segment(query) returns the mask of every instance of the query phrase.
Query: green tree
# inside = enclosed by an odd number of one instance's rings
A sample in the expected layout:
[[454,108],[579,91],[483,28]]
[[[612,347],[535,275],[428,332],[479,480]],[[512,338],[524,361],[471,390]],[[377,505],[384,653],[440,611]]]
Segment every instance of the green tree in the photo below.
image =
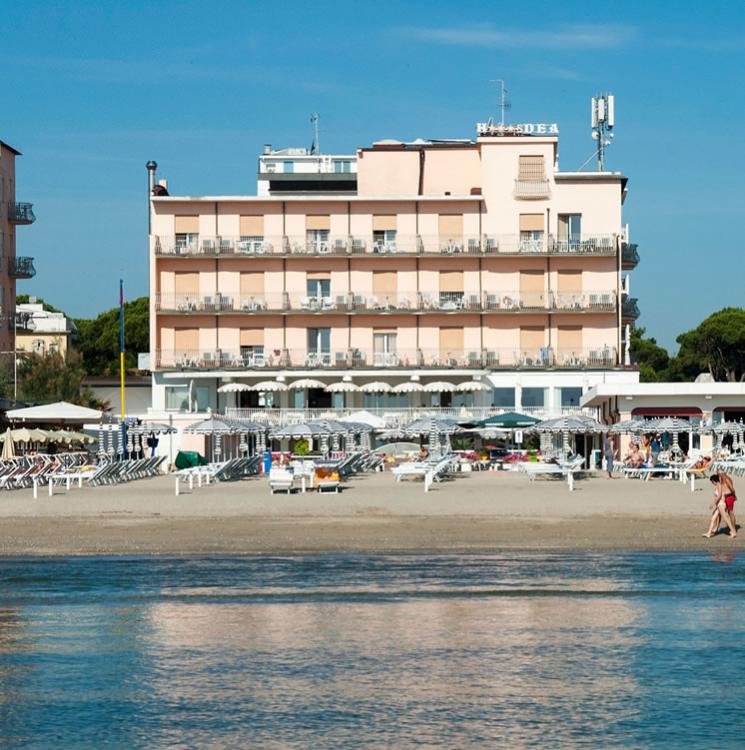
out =
[[[78,319],[74,321],[78,330],[78,347],[83,359],[85,369],[88,374],[116,374],[119,369],[119,308],[114,308],[100,314],[94,319]],[[141,297],[124,304],[125,369],[135,369],[137,365],[137,353],[149,351],[149,297]]]
[[40,402],[64,401],[99,408],[106,406],[96,400],[89,389],[82,387],[82,381],[85,374],[80,355],[72,350],[65,359],[59,352],[51,352],[45,355],[29,354],[23,356],[18,365],[18,383],[19,397],[25,400]]
[[678,336],[677,341],[680,345],[679,353],[671,363],[671,373],[681,378],[692,379],[702,372],[709,372],[715,380],[734,382],[745,380],[745,309],[728,307],[714,313],[708,317],[695,328]]
[[639,366],[640,382],[656,382],[666,379],[670,360],[667,350],[658,344],[654,337],[645,338],[646,328],[632,328],[630,335],[630,351],[632,363]]

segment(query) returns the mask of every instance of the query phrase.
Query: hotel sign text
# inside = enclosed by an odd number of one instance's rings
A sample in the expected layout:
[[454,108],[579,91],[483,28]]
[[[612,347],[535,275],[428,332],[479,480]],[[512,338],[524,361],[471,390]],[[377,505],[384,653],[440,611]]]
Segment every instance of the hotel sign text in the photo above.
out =
[[558,135],[559,131],[557,123],[527,123],[510,125],[496,124],[490,122],[476,124],[477,134],[487,136],[539,135],[545,134],[550,135]]

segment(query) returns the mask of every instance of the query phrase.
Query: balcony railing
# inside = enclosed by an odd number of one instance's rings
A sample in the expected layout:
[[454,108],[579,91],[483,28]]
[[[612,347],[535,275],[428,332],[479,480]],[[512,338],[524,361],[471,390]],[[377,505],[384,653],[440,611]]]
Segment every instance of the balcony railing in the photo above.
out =
[[247,238],[216,236],[192,236],[187,240],[157,235],[153,239],[154,254],[159,257],[263,257],[267,256],[298,257],[418,256],[427,255],[473,256],[492,255],[531,255],[614,256],[617,251],[617,236],[613,234],[581,236],[568,239],[558,239],[551,235],[536,239],[522,237],[518,234],[500,234],[496,235],[445,237],[437,235],[400,235],[385,241],[366,236],[332,236],[324,240],[309,240],[304,236],[271,236]]
[[33,258],[26,256],[8,257],[8,272],[10,277],[15,278],[24,278],[29,279],[35,276],[36,272],[33,262]]
[[[415,419],[429,417],[453,419],[462,422],[472,422],[479,421],[511,411],[516,411],[540,419],[546,419],[566,415],[583,414],[587,416],[596,417],[595,409],[583,409],[578,407],[520,406],[499,407],[487,406],[431,407],[378,407],[366,405],[365,410],[385,419],[387,428],[400,427]],[[271,424],[281,426],[319,419],[336,419],[358,413],[362,407],[352,408],[246,408],[226,407],[224,413],[228,418],[267,422]]]
[[640,311],[638,305],[638,298],[628,297],[623,300],[622,307],[622,318],[629,320],[637,320],[640,316]]
[[547,199],[551,194],[549,180],[545,179],[515,179],[514,197],[517,199],[530,200]]
[[621,246],[622,250],[622,266],[624,270],[629,270],[635,268],[641,260],[638,251],[638,245],[636,244],[626,242],[622,242]]
[[554,368],[571,369],[594,368],[608,369],[618,365],[616,350],[608,346],[596,349],[555,350],[549,346],[534,350],[494,349],[454,351],[423,349],[397,350],[391,353],[357,348],[341,350],[317,351],[302,349],[267,349],[261,354],[242,355],[239,351],[215,350],[163,350],[156,352],[156,367],[160,369],[179,369],[188,370],[211,369],[255,370],[272,369],[367,369],[379,367],[389,369],[413,368],[420,369],[494,369],[503,368],[537,369]]
[[284,312],[293,313],[328,313],[461,312],[503,312],[508,313],[541,311],[564,312],[615,312],[617,296],[613,291],[566,293],[559,292],[533,293],[515,291],[499,292],[410,292],[371,294],[342,293],[319,296],[280,292],[276,293],[243,295],[222,293],[204,294],[196,292],[178,294],[158,293],[155,302],[156,310],[163,312],[200,314]]
[[31,203],[23,202],[10,202],[8,205],[8,219],[11,223],[20,224],[30,224],[35,221],[35,217]]

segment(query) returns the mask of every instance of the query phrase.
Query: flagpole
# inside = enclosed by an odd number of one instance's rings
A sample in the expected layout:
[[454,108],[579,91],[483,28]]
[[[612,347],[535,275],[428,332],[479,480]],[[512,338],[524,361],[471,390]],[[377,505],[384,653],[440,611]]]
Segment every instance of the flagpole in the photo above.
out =
[[125,415],[125,378],[124,337],[124,309],[123,280],[120,279],[120,304],[119,327],[120,349],[120,386],[121,408],[121,447],[120,454],[123,460],[126,458],[126,438]]

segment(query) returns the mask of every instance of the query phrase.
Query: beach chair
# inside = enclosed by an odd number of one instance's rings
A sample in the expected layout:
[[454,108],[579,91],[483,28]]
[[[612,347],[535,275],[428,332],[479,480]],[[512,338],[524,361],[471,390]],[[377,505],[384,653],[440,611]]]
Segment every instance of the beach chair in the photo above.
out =
[[273,494],[280,491],[284,491],[290,494],[294,485],[294,475],[290,470],[277,467],[271,467],[269,477],[269,483],[270,493]]

